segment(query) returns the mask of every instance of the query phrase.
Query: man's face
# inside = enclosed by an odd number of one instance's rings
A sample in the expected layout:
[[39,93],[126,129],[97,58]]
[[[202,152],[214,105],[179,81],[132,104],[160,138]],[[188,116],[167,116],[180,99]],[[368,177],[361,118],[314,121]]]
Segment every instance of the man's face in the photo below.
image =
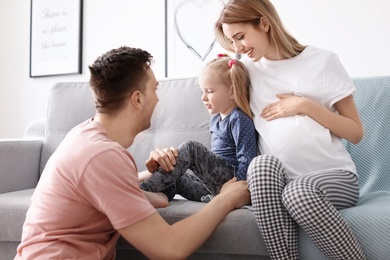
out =
[[146,84],[146,87],[144,95],[145,101],[143,114],[144,116],[144,123],[145,121],[144,129],[148,129],[150,126],[151,118],[156,105],[159,100],[156,92],[158,85],[159,84],[155,77],[153,70],[150,68],[147,70],[148,80]]

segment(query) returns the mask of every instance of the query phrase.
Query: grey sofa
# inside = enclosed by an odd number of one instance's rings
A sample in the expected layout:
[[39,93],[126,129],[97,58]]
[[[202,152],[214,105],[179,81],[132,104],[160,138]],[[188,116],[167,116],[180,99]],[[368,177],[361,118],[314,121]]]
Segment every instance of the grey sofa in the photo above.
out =
[[[16,140],[0,139],[0,260],[13,259],[20,240],[25,215],[30,203],[30,198],[39,179],[40,174],[50,156],[69,130],[77,124],[94,115],[94,102],[87,82],[77,83],[58,83],[51,89],[48,105],[44,136],[40,137],[39,127],[32,127],[34,134],[25,133],[29,137]],[[345,144],[356,163],[360,176],[361,197],[356,207],[340,211],[353,229],[369,259],[380,260],[390,259],[390,105],[390,76],[381,77],[354,78],[357,89],[355,98],[365,129],[365,138],[357,145]],[[200,93],[197,78],[161,80],[159,94],[160,100],[153,115],[151,128],[141,133],[129,149],[136,161],[140,170],[144,169],[144,162],[153,148],[180,144],[184,140],[197,140],[209,146],[210,138],[208,127],[210,118],[200,99]],[[231,212],[218,227],[214,233],[189,259],[269,259],[268,253],[261,235],[257,228],[253,212],[249,209],[243,208]],[[199,210],[205,204],[175,198],[168,207],[158,211],[169,223],[175,222]],[[299,240],[300,258],[309,260],[316,259],[327,259],[300,229]],[[117,245],[117,259],[144,259],[146,258],[123,239],[119,239]]]

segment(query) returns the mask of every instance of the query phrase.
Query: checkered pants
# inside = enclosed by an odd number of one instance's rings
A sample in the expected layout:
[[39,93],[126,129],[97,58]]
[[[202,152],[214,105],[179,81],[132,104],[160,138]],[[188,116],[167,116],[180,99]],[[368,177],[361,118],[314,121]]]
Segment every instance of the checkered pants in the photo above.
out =
[[344,260],[351,259],[357,260],[366,258],[357,240],[345,221],[337,210],[353,206],[356,204],[359,194],[357,177],[352,173],[344,171],[337,171],[326,173],[305,175],[288,182],[283,166],[278,159],[270,155],[261,155],[253,159],[248,169],[248,183],[252,202],[258,226],[264,238],[268,250],[272,259],[280,260],[284,259],[289,260],[298,259],[297,231],[298,225],[303,228],[308,235],[329,259],[340,259]]

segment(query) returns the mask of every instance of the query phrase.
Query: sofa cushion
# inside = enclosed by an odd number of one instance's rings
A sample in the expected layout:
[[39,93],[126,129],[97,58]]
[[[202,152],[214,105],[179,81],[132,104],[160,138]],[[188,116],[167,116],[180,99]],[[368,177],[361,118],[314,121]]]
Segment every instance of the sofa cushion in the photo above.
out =
[[33,188],[37,185],[39,177],[39,163],[42,146],[42,140],[11,139],[0,139],[0,193],[4,193],[26,189]]
[[373,196],[370,200],[366,200],[362,203],[360,203],[355,207],[343,210],[341,212],[350,225],[358,240],[359,240],[368,259],[384,260],[389,259],[390,253],[390,194],[388,191],[387,194],[382,194],[379,196]]
[[[389,208],[390,196],[389,192],[380,196],[371,198],[363,203],[351,208],[345,209],[340,211],[342,216],[346,219],[361,245],[366,255],[367,259],[380,260],[388,260],[390,255],[390,249],[389,245],[390,237],[390,206]],[[310,260],[314,259],[319,260],[327,260],[328,258],[324,256],[304,232],[300,229],[299,239],[300,259],[305,260]]]

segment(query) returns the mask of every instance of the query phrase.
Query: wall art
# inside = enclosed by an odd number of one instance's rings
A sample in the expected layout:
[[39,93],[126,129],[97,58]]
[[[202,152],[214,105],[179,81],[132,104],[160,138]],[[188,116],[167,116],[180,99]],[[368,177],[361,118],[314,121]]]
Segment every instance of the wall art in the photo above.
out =
[[30,45],[30,77],[38,77],[71,74],[82,74],[82,24],[83,4],[83,0],[31,0]]
[[214,30],[214,25],[219,16],[221,11],[225,4],[225,0],[167,0],[166,3],[166,55],[166,77],[181,77],[196,76],[200,73],[206,62],[216,57],[218,53],[225,52],[215,39]]

